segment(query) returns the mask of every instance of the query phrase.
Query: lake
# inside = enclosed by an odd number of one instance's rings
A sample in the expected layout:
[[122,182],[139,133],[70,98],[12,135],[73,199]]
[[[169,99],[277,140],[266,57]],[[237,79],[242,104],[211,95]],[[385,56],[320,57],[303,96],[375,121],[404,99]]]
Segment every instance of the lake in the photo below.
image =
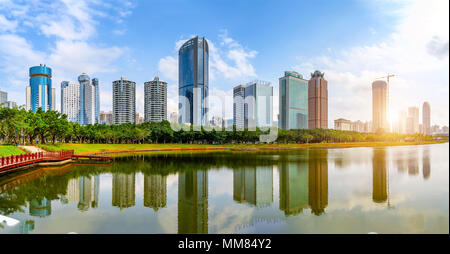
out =
[[442,144],[367,148],[309,149],[255,152],[209,152],[129,155],[116,158],[110,163],[74,163],[56,167],[36,168],[0,177],[0,215],[13,219],[10,223],[0,223],[0,233],[219,233],[422,233],[449,233],[449,143]]

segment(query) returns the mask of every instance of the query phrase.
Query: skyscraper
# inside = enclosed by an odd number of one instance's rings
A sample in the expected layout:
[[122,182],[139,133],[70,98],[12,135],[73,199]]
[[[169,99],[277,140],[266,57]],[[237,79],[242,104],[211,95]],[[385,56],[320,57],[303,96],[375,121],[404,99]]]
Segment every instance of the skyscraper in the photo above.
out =
[[387,119],[387,113],[388,93],[387,95],[388,89],[386,81],[377,80],[372,83],[372,131],[375,132],[381,130],[387,132],[389,131],[389,127]]
[[328,129],[328,97],[327,80],[324,79],[324,73],[317,70],[311,74],[311,78],[308,82],[308,128],[311,129],[317,128]]
[[273,123],[273,88],[269,82],[261,81],[253,81],[244,86],[241,85],[234,88],[234,121],[236,126],[239,127],[244,123],[244,128],[265,127],[270,127]]
[[7,92],[5,91],[1,91],[0,89],[0,106],[2,107],[6,107],[7,105]]
[[409,107],[408,110],[407,124],[406,129],[408,134],[409,134],[419,133],[419,108],[417,107]]
[[430,106],[428,102],[424,102],[423,105],[422,114],[422,118],[423,134],[427,135],[431,135],[430,118],[431,113],[430,110]]
[[100,107],[99,90],[99,82],[98,78],[93,78],[92,81],[92,85],[94,88],[94,104],[95,108],[94,113],[94,123],[100,123],[99,115],[100,111]]
[[95,89],[91,82],[90,77],[86,73],[82,73],[78,78],[80,86],[80,113],[79,122],[81,125],[94,124],[95,122]]
[[144,121],[147,122],[149,121],[154,122],[160,122],[167,119],[167,83],[159,80],[159,77],[155,77],[153,81],[147,82],[144,83],[144,97],[145,101],[144,114]]
[[113,82],[113,124],[131,123],[135,123],[136,121],[135,117],[136,113],[136,98],[135,94],[136,90],[135,88],[136,86],[135,82],[131,81],[125,79],[125,77],[121,77],[121,79]]
[[29,69],[29,75],[30,79],[26,91],[26,107],[34,112],[36,112],[38,108],[42,108],[44,111],[56,109],[54,104],[55,100],[54,88],[52,90],[52,81],[51,83],[52,73],[51,68],[47,67],[41,64],[40,66],[34,66]]
[[233,122],[237,129],[239,130],[244,129],[245,124],[244,123],[244,105],[245,91],[245,87],[244,85],[240,85],[233,88]]
[[180,123],[189,123],[195,125],[207,125],[208,104],[209,82],[209,49],[208,44],[205,38],[197,36],[184,43],[179,50],[179,111]]
[[61,113],[66,114],[69,121],[76,122],[80,122],[80,85],[72,82],[66,81],[61,81]]
[[279,113],[280,111],[279,120],[279,125],[281,129],[304,129],[308,128],[308,81],[304,79],[302,75],[292,71],[285,71],[285,76],[279,79]]

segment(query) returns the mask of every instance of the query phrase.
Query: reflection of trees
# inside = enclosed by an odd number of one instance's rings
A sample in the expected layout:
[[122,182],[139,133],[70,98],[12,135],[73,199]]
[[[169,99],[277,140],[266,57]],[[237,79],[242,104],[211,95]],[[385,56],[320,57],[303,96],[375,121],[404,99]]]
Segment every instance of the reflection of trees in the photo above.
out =
[[317,150],[315,149],[310,149],[308,155],[309,155],[308,162],[308,195],[309,205],[313,214],[317,215],[321,215],[324,211],[328,203],[328,167],[327,156],[328,150],[324,149]]
[[373,148],[373,156],[372,160],[373,162],[373,189],[372,198],[374,202],[379,203],[385,202],[387,199],[387,187],[386,176],[387,178],[386,169],[387,165],[386,158],[386,152],[384,148]]
[[204,234],[208,233],[208,175],[207,171],[186,171],[188,172],[183,172],[178,175],[178,233],[183,234],[192,233],[199,233]]
[[425,147],[423,151],[423,156],[422,160],[423,166],[422,164],[423,168],[422,170],[423,172],[423,177],[424,179],[428,179],[430,176],[431,171],[430,160],[429,148],[427,147]]

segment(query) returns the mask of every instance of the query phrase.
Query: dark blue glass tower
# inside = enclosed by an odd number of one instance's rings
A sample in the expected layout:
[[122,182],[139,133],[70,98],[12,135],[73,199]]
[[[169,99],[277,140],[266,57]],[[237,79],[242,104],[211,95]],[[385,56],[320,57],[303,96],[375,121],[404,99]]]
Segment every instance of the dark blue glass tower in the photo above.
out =
[[209,73],[209,50],[207,40],[203,37],[194,37],[183,44],[179,51],[179,123],[189,123],[195,125],[206,125],[207,121],[208,105],[208,95],[209,85],[208,81]]

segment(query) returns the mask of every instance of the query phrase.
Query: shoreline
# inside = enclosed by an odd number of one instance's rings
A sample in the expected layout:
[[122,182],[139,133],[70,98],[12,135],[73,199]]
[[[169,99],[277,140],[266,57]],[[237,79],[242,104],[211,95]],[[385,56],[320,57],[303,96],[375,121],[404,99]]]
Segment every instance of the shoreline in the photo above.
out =
[[[199,152],[222,151],[228,151],[235,152],[240,151],[245,152],[275,150],[292,150],[313,148],[317,149],[340,148],[373,147],[401,146],[422,145],[446,143],[449,141],[443,141],[439,142],[435,141],[425,141],[421,142],[362,142],[340,143],[323,143],[301,144],[237,144],[215,145],[183,144],[77,144],[49,145],[49,151],[67,149],[74,149],[76,155],[98,155],[132,153],[170,152],[187,152],[192,151]],[[84,152],[77,152],[77,151],[87,147],[93,150]],[[45,149],[47,145],[42,145],[41,148]],[[94,146],[98,146],[98,149],[92,148]]]

